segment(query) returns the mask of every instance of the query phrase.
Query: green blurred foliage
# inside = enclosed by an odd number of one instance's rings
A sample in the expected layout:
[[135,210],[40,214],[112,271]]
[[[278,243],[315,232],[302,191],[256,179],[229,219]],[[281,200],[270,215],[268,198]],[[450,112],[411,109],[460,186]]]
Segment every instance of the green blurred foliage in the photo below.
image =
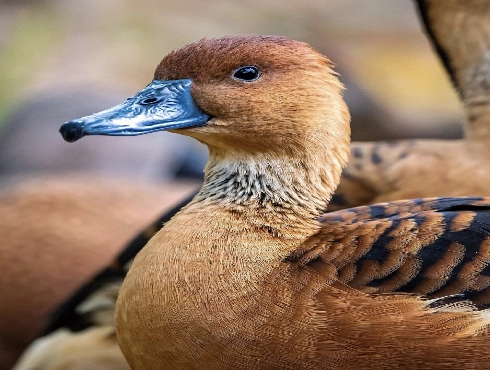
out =
[[56,14],[50,11],[49,7],[38,5],[25,7],[15,14],[16,18],[4,45],[0,47],[0,96],[0,128],[8,113],[16,106],[16,99],[23,90],[24,86],[28,80],[35,77],[44,61],[50,57],[50,53],[54,51],[56,43],[60,40],[63,30],[63,20],[56,17]]

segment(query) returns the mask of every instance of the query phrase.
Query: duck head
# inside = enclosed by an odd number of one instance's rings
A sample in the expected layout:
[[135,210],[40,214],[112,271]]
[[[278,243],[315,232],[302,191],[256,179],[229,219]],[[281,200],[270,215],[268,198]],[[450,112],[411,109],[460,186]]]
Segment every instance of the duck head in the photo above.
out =
[[[341,131],[348,131],[348,114],[340,95],[342,87],[332,70],[330,61],[304,43],[277,36],[230,36],[214,39],[204,39],[172,52],[163,59],[155,71],[154,79],[146,88],[116,107],[79,119],[67,122],[59,130],[66,141],[73,142],[87,135],[131,136],[165,130],[192,136],[208,145],[237,147],[237,139],[242,150],[248,146],[254,150],[271,148],[271,140],[284,146],[289,141],[296,141],[310,130],[310,126],[322,123],[333,138]],[[266,135],[268,140],[257,140],[258,136]]]
[[[66,141],[74,141],[86,135],[135,135],[164,130],[191,136],[207,145],[210,151],[210,163],[216,163],[216,158],[249,157],[263,156],[262,162],[271,162],[275,158],[294,159],[300,168],[306,166],[297,158],[312,157],[302,162],[317,162],[325,167],[330,165],[334,176],[328,179],[336,187],[342,164],[346,163],[350,131],[348,111],[341,96],[342,86],[332,69],[331,61],[304,43],[277,36],[227,36],[214,39],[204,39],[172,52],[163,59],[156,69],[153,82],[123,104],[99,113],[66,123],[59,129]],[[323,203],[328,195],[323,194]]]

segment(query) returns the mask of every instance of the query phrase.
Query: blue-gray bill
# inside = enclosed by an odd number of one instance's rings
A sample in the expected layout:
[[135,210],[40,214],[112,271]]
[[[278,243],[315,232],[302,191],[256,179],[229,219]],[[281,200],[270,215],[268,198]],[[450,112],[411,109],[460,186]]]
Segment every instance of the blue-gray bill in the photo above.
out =
[[186,79],[164,81],[154,80],[144,89],[123,103],[109,109],[78,119],[67,122],[61,126],[59,131],[65,140],[69,142],[74,142],[87,135],[134,136],[158,131],[203,126],[211,118],[197,106],[192,97],[190,91],[192,80]]

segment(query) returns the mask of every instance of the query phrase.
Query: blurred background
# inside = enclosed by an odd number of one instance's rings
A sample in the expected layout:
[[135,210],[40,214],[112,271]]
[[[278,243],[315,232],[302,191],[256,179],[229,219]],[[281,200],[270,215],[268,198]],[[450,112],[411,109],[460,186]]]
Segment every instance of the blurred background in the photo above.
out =
[[81,172],[108,174],[157,182],[179,177],[200,177],[207,153],[198,143],[167,133],[159,133],[137,137],[93,137],[71,144],[65,143],[58,133],[59,126],[65,121],[87,115],[121,102],[141,89],[151,81],[154,69],[162,57],[171,50],[202,38],[231,34],[278,34],[305,41],[327,55],[335,64],[347,89],[345,97],[352,111],[353,140],[372,140],[417,137],[453,138],[460,136],[461,107],[445,73],[423,32],[413,2],[404,0],[304,0],[298,3],[275,0],[138,0],[0,0],[0,177],[6,179],[16,176]]

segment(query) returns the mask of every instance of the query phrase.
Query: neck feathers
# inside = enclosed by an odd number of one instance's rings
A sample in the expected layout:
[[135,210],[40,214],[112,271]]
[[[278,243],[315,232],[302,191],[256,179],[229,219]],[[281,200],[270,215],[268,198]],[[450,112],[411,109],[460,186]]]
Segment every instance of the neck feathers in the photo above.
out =
[[314,145],[310,145],[305,150],[286,153],[273,151],[264,153],[233,155],[215,150],[210,150],[210,158],[206,168],[205,182],[202,189],[195,200],[215,202],[232,211],[239,211],[245,209],[254,210],[259,213],[271,211],[279,216],[284,215],[292,215],[305,219],[314,219],[325,210],[331,196],[338,184],[342,168],[347,159],[347,154],[343,152],[336,152]]

